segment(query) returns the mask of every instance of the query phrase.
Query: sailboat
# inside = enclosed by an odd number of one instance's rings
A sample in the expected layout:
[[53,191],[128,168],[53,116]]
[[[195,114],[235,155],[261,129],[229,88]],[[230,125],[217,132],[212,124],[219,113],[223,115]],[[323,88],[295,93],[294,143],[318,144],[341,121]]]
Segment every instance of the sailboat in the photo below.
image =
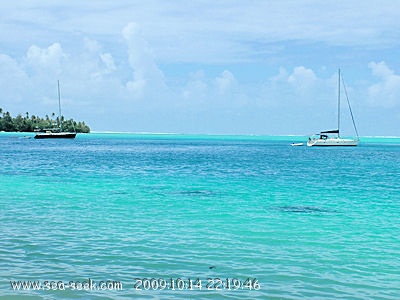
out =
[[60,87],[59,80],[57,81],[58,87],[58,93],[59,111],[59,115],[60,127],[55,130],[45,130],[44,132],[40,132],[36,133],[35,137],[33,138],[38,139],[59,138],[75,138],[76,136],[76,132],[63,132],[62,129],[61,108],[60,91]]
[[[348,101],[347,92],[343,80],[341,77],[340,68],[338,71],[338,125],[337,129],[323,131],[308,138],[307,146],[358,146],[359,138],[352,111],[349,100]],[[340,135],[340,113],[341,89],[341,85],[343,85],[346,96],[347,102],[351,116],[355,132],[357,137],[355,138],[342,138]]]

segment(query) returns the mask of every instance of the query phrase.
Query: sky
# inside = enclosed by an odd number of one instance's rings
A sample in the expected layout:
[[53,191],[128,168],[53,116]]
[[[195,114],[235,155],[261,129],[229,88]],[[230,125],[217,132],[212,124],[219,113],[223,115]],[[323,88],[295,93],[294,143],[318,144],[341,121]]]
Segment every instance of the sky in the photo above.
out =
[[[213,0],[173,1],[151,0],[146,1],[126,0],[111,1],[105,0],[15,0],[0,3],[0,107],[14,115],[28,113],[43,116],[58,112],[57,80],[60,80],[62,113],[65,117],[86,122],[95,131],[209,134],[306,135],[337,127],[337,74],[340,67],[360,136],[400,136],[400,1],[386,0],[355,1],[269,0]],[[355,135],[345,99],[341,108],[342,135]]]

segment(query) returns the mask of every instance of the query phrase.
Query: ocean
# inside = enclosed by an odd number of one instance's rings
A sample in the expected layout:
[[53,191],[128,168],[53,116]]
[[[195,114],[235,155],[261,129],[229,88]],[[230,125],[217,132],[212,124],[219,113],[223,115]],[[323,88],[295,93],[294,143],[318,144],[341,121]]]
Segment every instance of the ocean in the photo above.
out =
[[362,138],[359,147],[290,147],[292,141],[306,141],[306,137],[233,136],[154,134],[115,134],[107,133],[78,134],[75,140],[34,140],[30,134],[0,133],[0,298],[13,299],[400,299],[400,138]]

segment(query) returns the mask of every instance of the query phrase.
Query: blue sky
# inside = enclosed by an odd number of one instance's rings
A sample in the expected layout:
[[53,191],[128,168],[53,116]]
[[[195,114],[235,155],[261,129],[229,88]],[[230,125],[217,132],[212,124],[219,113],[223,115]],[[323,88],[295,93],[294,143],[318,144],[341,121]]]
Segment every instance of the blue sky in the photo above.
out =
[[[57,78],[61,84],[63,115],[86,121],[94,131],[158,132],[229,134],[292,134],[307,135],[317,131],[336,128],[337,68],[341,68],[360,135],[400,135],[400,1],[233,1],[132,1],[21,0],[0,4],[0,106],[14,115],[27,112],[42,116],[57,111]],[[343,134],[353,135],[348,112],[343,105]]]

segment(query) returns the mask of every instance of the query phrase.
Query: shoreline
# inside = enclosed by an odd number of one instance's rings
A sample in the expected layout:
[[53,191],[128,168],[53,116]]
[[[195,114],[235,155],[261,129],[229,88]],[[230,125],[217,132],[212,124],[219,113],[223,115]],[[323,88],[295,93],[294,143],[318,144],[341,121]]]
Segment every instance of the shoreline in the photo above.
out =
[[[260,134],[221,134],[199,133],[185,133],[153,132],[141,132],[101,131],[92,131],[89,133],[78,133],[77,136],[88,136],[103,135],[107,136],[116,135],[141,136],[168,137],[198,137],[221,138],[225,137],[228,138],[275,138],[280,140],[285,139],[294,139],[295,141],[302,140],[307,140],[308,135],[289,134],[276,135]],[[371,139],[392,140],[400,140],[400,136],[369,136],[360,136],[360,140],[366,142]],[[0,136],[34,136],[35,132],[10,132],[0,131]]]

